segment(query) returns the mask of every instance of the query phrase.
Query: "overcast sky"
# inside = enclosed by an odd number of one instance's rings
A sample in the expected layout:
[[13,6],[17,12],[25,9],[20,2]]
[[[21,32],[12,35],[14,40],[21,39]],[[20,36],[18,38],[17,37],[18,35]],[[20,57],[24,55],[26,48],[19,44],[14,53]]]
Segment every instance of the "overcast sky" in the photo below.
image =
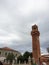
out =
[[31,30],[32,25],[37,24],[39,28],[40,34],[40,45],[41,51],[42,53],[46,53],[46,51],[47,53],[46,48],[49,47],[49,0],[0,0],[0,47],[9,47],[17,50],[21,52],[22,53],[26,51],[32,51],[32,40],[31,33],[30,35],[32,28]]

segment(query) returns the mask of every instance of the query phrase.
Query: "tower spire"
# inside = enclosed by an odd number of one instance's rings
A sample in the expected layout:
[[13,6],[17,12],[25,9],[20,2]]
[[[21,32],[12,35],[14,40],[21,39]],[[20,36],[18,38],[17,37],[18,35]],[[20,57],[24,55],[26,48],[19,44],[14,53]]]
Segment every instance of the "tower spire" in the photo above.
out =
[[32,40],[32,51],[33,49],[32,53],[33,51],[33,56],[35,60],[36,64],[37,63],[39,62],[40,52],[40,45],[39,40],[40,32],[38,30],[38,26],[36,24],[32,26],[32,32],[31,30]]

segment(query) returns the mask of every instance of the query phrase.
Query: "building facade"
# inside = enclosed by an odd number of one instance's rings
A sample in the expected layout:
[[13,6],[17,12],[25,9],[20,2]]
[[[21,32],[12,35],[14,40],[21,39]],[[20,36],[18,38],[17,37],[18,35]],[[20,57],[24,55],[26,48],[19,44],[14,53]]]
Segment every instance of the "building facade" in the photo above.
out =
[[7,47],[3,47],[5,48],[0,48],[0,61],[4,62],[4,61],[9,53],[13,53],[15,57],[16,60],[17,58],[17,57],[21,55],[21,53],[17,51]]

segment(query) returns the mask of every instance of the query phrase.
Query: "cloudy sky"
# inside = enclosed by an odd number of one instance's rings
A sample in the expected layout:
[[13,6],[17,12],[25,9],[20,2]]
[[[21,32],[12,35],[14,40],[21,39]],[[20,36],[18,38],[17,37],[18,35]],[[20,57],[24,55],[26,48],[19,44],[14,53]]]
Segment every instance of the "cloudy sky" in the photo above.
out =
[[26,51],[32,51],[32,42],[31,33],[30,35],[32,28],[31,30],[32,25],[37,24],[39,28],[40,34],[40,43],[41,51],[42,53],[46,53],[46,51],[47,53],[46,48],[49,47],[49,0],[0,0],[0,47],[9,47],[17,50],[21,52],[22,53]]

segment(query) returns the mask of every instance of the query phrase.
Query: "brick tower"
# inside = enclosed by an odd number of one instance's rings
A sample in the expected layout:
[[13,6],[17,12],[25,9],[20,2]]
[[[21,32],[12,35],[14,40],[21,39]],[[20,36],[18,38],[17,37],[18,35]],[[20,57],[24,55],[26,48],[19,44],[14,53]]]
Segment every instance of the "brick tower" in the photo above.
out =
[[40,32],[38,30],[38,26],[36,25],[34,25],[33,24],[31,33],[32,37],[32,47],[33,51],[31,52],[33,52],[33,56],[35,60],[36,64],[37,63],[39,62],[40,54],[40,45],[39,40]]

